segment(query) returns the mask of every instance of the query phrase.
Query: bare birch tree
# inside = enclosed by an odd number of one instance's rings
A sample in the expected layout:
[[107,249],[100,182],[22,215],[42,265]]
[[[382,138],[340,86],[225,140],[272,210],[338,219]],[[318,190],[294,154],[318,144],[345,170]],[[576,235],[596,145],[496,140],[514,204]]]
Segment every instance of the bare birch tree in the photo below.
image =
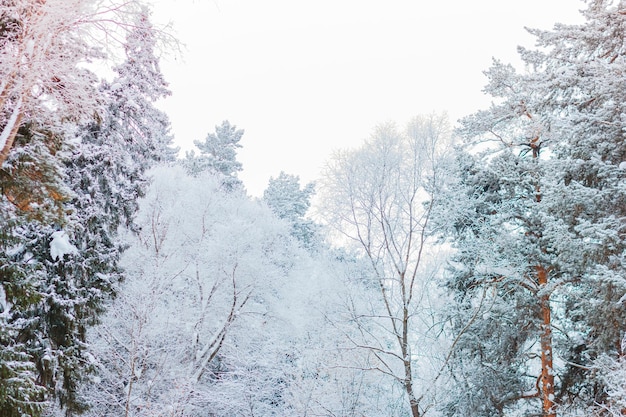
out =
[[[371,138],[358,150],[338,152],[327,166],[322,183],[323,216],[350,244],[354,244],[371,263],[371,272],[375,278],[381,310],[355,314],[355,320],[363,337],[353,341],[356,346],[367,349],[377,362],[371,367],[389,376],[403,387],[413,417],[423,416],[432,404],[427,400],[428,386],[415,386],[425,375],[415,367],[425,343],[418,335],[424,324],[427,315],[429,295],[426,289],[433,273],[430,219],[437,194],[440,173],[437,161],[441,152],[450,142],[450,132],[446,115],[430,115],[415,118],[410,124],[405,134],[400,133],[393,124],[384,124],[376,128]],[[375,327],[385,329],[381,334]]]

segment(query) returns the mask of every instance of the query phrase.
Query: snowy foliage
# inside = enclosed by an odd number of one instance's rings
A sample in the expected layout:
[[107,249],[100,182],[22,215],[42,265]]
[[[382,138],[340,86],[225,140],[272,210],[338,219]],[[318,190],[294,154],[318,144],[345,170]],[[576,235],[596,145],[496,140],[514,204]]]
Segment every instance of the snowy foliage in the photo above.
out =
[[343,378],[355,378],[354,372],[332,369],[343,336],[327,321],[326,315],[341,307],[342,274],[328,273],[338,265],[312,258],[297,245],[290,235],[288,226],[265,207],[238,193],[230,193],[223,189],[220,176],[211,172],[189,177],[181,167],[161,167],[153,172],[153,184],[142,204],[137,220],[138,234],[129,237],[131,245],[122,258],[128,277],[120,286],[117,297],[94,332],[92,351],[98,371],[94,384],[84,394],[92,404],[91,415],[113,414],[146,415],[207,415],[248,415],[251,409],[258,416],[305,414],[328,407],[343,407],[342,403],[319,397],[334,392],[334,384],[350,385]]
[[215,126],[215,133],[209,133],[204,141],[193,141],[200,153],[197,157],[193,151],[187,153],[185,163],[188,172],[192,174],[197,174],[205,171],[220,174],[222,178],[222,186],[227,190],[234,190],[242,187],[241,181],[237,177],[237,173],[242,170],[242,164],[236,160],[236,156],[237,148],[242,147],[239,143],[244,133],[244,131],[231,124],[226,120],[219,126]]
[[64,255],[77,254],[79,250],[70,242],[67,233],[63,231],[57,231],[52,233],[51,237],[52,239],[50,242],[50,255],[53,260],[63,259]]
[[486,73],[490,82],[484,90],[499,100],[489,108],[464,119],[459,132],[467,139],[465,153],[459,156],[459,183],[464,207],[451,222],[458,252],[449,287],[457,293],[457,305],[453,315],[457,330],[469,329],[460,340],[456,372],[458,385],[453,386],[448,415],[500,415],[532,413],[575,415],[596,415],[611,407],[613,391],[597,371],[596,361],[623,355],[620,345],[626,326],[626,316],[620,301],[624,295],[624,172],[619,168],[625,157],[622,94],[626,85],[624,74],[624,2],[590,1],[584,14],[588,21],[580,25],[556,25],[553,31],[530,30],[537,38],[538,50],[519,49],[529,71],[519,74],[512,66],[496,61]]
[[[626,407],[626,204],[626,110],[626,1],[588,0],[583,25],[556,25],[552,31],[528,30],[537,38],[537,49],[519,48],[525,72],[497,60],[485,73],[494,104],[461,120],[457,133],[464,141],[451,158],[451,134],[445,115],[418,116],[401,132],[392,122],[378,126],[361,148],[336,152],[323,175],[319,216],[326,230],[307,217],[315,187],[285,173],[271,179],[261,201],[248,198],[237,174],[243,169],[236,156],[244,132],[226,120],[177,163],[168,118],[154,104],[171,93],[159,69],[157,31],[149,21],[150,11],[137,1],[101,2],[94,0],[0,0],[0,415],[8,417],[73,416],[335,416],[352,417],[497,416],[622,416]],[[122,61],[112,65],[112,80],[100,81],[88,68],[91,61],[105,59],[109,40],[123,41]]]
[[[123,245],[117,234],[118,226],[132,224],[136,201],[146,184],[143,173],[157,158],[162,160],[170,140],[167,118],[152,107],[152,102],[165,94],[153,53],[154,37],[145,14],[139,14],[128,37],[129,46],[126,63],[119,66],[117,82],[133,84],[124,94],[113,94],[107,86],[98,90],[95,76],[79,67],[93,55],[94,49],[87,45],[86,29],[93,21],[95,1],[33,2],[9,2],[2,12],[5,52],[20,50],[10,48],[32,36],[27,46],[43,61],[24,59],[26,73],[15,73],[3,81],[0,103],[22,112],[13,127],[2,124],[4,130],[13,129],[0,160],[2,219],[2,283],[5,301],[10,310],[4,310],[2,327],[11,338],[2,342],[0,356],[13,358],[13,384],[21,396],[11,394],[11,406],[0,391],[3,414],[22,413],[13,404],[32,404],[29,415],[35,416],[54,404],[69,415],[83,411],[87,405],[77,396],[78,387],[91,366],[84,354],[86,347],[86,328],[96,322],[106,300],[113,295],[113,284],[121,278],[118,261]],[[22,108],[14,96],[29,76],[43,77],[30,86],[38,93],[24,100]],[[120,8],[98,11],[105,20],[118,12],[133,17],[132,1]],[[134,113],[127,109],[119,111],[130,100],[142,106]],[[148,78],[148,67],[155,69]],[[88,126],[77,123],[89,120]],[[14,29],[19,36],[11,38]],[[54,85],[46,84],[51,77]]]
[[96,107],[94,88],[94,75],[78,65],[98,56],[97,50],[86,42],[90,18],[95,12],[95,2],[91,0],[55,0],[43,2],[18,0],[2,2],[0,41],[0,135],[0,164],[4,162],[12,145],[17,128],[30,117],[36,114],[38,124],[56,126],[60,124],[59,115],[66,117],[89,117]]
[[267,189],[264,191],[263,200],[274,213],[278,217],[285,220],[291,224],[291,234],[307,248],[313,249],[320,238],[316,236],[317,228],[315,224],[312,220],[305,218],[311,204],[310,200],[314,192],[314,184],[310,183],[300,189],[299,177],[281,172],[277,178],[270,178]]

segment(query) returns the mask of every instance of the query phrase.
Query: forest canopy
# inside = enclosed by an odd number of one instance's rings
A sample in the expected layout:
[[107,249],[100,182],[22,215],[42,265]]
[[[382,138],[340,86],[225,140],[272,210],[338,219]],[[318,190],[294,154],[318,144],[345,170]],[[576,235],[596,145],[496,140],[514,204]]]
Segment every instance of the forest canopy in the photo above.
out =
[[[0,1],[0,416],[368,416],[373,417],[514,416],[619,416],[626,410],[625,346],[626,334],[626,119],[623,105],[626,88],[626,3],[588,0],[580,25],[556,24],[552,30],[530,29],[537,47],[518,49],[524,70],[495,59],[485,73],[492,105],[452,123],[444,112],[418,115],[405,124],[381,122],[358,147],[338,150],[330,156],[318,182],[302,183],[299,176],[284,172],[270,179],[261,198],[250,196],[239,174],[246,169],[237,157],[247,131],[225,119],[183,156],[178,154],[168,116],[157,103],[172,93],[160,69],[159,52],[169,35],[151,23],[149,7],[138,1],[104,3],[94,0]],[[88,64],[108,65],[110,74],[105,78]]]

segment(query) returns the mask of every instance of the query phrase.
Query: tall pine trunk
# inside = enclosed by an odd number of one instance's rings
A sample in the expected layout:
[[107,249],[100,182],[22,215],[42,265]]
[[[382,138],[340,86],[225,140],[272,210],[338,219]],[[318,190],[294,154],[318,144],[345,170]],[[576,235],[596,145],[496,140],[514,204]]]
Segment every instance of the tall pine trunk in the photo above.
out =
[[[554,400],[555,396],[554,383],[553,358],[553,352],[551,326],[550,292],[545,290],[548,283],[548,269],[544,266],[540,264],[535,266],[536,277],[538,286],[540,311],[541,317],[540,336],[541,358],[540,395],[542,402],[542,416],[547,417],[556,417],[556,413]],[[536,137],[529,143],[532,150],[533,159],[538,160],[540,149],[538,143],[538,137]],[[538,204],[542,199],[541,189],[538,178],[535,187],[535,199]]]
[[[541,325],[540,343],[541,349],[541,373],[540,382],[542,405],[542,415],[546,417],[556,417],[555,405],[554,400],[555,396],[554,383],[552,338],[551,331],[551,319],[550,294],[547,292],[540,295]],[[536,265],[537,280],[539,287],[539,291],[545,288],[548,282],[548,271],[544,266]]]

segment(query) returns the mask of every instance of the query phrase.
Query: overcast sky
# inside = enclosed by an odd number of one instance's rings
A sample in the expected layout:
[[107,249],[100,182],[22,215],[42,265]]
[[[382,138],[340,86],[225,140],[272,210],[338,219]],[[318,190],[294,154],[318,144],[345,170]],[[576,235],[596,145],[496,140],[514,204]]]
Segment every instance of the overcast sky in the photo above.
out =
[[535,40],[523,30],[525,26],[549,29],[557,22],[574,23],[583,21],[578,11],[585,4],[578,0],[528,0],[524,1],[482,0],[421,1],[417,0],[153,0],[155,22],[173,21],[176,36],[186,45],[183,58],[164,57],[162,69],[174,94],[161,104],[170,117],[177,144],[184,150],[193,149],[193,140],[201,140],[225,119],[245,130],[238,157],[245,169],[240,175],[250,194],[261,196],[270,176],[277,176],[282,171],[300,176],[303,183],[315,180],[321,167],[334,149],[356,146],[367,138],[375,125],[392,120],[403,126],[415,115],[437,111],[447,111],[453,121],[488,105],[490,100],[480,92],[487,81],[482,72],[490,66],[493,57],[518,65],[516,45],[533,46]]

